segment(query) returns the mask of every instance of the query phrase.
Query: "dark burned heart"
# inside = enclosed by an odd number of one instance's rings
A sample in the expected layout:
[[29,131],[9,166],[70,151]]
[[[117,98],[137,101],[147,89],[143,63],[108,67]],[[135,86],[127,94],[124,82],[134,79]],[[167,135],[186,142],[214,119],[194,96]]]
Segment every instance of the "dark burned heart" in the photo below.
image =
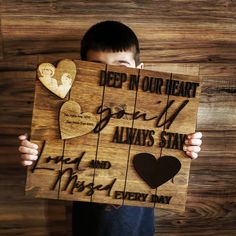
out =
[[163,184],[175,176],[179,171],[181,169],[181,165],[180,161],[176,158],[171,156],[163,156],[158,159],[154,158],[156,157],[149,153],[140,153],[135,155],[133,161],[134,167],[136,171],[139,175],[150,187],[154,189]]

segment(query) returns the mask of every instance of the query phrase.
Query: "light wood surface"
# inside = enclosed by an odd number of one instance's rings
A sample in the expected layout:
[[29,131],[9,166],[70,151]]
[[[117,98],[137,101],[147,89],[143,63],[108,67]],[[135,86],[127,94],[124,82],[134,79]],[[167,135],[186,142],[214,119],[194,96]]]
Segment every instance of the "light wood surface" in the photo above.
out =
[[[50,70],[56,68],[50,63],[46,62],[39,64],[36,83],[31,132],[31,141],[40,145],[38,161],[29,169],[26,189],[27,193],[35,197],[84,201],[113,204],[155,207],[170,209],[177,211],[184,211],[185,207],[189,175],[190,162],[183,150],[183,145],[186,135],[195,131],[196,122],[200,93],[200,78],[196,76],[129,68],[122,66],[110,66],[93,62],[61,60],[67,62],[68,67],[63,67],[63,73],[70,74],[71,69],[70,65],[75,63],[77,70],[76,76],[66,98],[58,98],[58,94],[42,80],[42,75],[50,75],[47,79],[52,80],[54,75],[50,74]],[[92,183],[93,187],[89,187]]]
[[53,65],[49,63],[41,63],[37,70],[37,76],[43,85],[53,93],[59,97],[61,98],[65,98],[65,97],[71,88],[73,84],[74,78],[75,80],[76,71],[76,67],[72,60],[64,59],[59,62],[56,67]]

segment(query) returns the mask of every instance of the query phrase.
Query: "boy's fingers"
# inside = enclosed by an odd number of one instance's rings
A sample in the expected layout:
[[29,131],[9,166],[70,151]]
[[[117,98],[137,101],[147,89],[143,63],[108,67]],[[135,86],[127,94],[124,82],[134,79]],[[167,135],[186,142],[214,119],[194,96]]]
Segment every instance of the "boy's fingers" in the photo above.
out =
[[193,152],[197,153],[201,151],[201,148],[198,146],[188,146],[184,145],[183,148],[184,151],[189,152]]
[[202,137],[202,133],[200,132],[195,132],[197,133],[190,134],[186,137],[189,139],[201,139]]
[[37,152],[38,146],[39,145],[30,142],[30,141],[26,140],[28,139],[28,135],[26,132],[26,134],[18,136],[18,138],[20,141],[20,145],[18,149],[22,154],[21,155],[21,160],[22,158],[21,164],[24,166],[29,166],[33,164],[33,161],[37,160],[38,156],[37,158],[38,150]]
[[193,159],[194,159],[198,158],[198,154],[194,152],[187,151],[186,154]]
[[24,140],[28,138],[28,134],[26,132],[26,134],[18,136],[19,141],[20,140]]
[[26,148],[38,149],[38,145],[31,142],[25,139],[26,140],[21,141],[21,146],[28,147]]
[[29,166],[33,164],[33,162],[31,161],[25,161],[25,160],[21,162],[23,166]]
[[38,151],[34,149],[23,146],[20,146],[18,150],[23,154],[25,154],[38,155]]
[[38,156],[35,155],[23,154],[22,153],[21,157],[23,160],[28,161],[33,161],[37,160]]
[[200,139],[196,139],[192,138],[194,139],[187,139],[185,140],[185,144],[189,145],[193,145],[200,146],[202,144],[202,140]]

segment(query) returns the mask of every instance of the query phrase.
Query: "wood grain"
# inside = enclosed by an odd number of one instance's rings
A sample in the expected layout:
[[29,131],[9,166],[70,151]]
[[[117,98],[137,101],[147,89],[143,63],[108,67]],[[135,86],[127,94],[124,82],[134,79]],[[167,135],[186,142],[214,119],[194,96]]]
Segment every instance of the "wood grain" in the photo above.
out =
[[[143,1],[132,1],[116,3],[109,2],[103,3],[91,1],[85,5],[83,2],[73,1],[64,2],[62,1],[49,1],[44,3],[31,1],[24,3],[16,1],[11,2],[5,1],[3,5],[2,14],[2,28],[5,46],[4,51],[6,55],[33,54],[38,53],[79,52],[78,46],[83,34],[87,28],[98,21],[105,20],[116,20],[123,21],[135,30],[140,40],[142,54],[141,58],[145,62],[224,62],[235,61],[235,36],[236,28],[234,24],[235,20],[235,2],[228,0],[223,1],[219,0],[212,4],[208,1],[198,1],[190,2],[186,0],[184,1],[149,1],[144,3]],[[144,27],[145,23],[150,27]],[[52,32],[47,30],[53,28]],[[11,4],[15,4],[13,9]],[[21,45],[20,49],[17,45]]]
[[17,235],[58,236],[66,236],[70,235],[71,206],[66,202],[36,200],[24,195],[26,172],[20,165],[19,160],[17,135],[30,131],[33,103],[35,70],[38,64],[37,60],[46,61],[59,60],[64,58],[79,59],[80,41],[87,28],[98,21],[110,19],[119,20],[131,26],[140,38],[141,58],[147,69],[167,71],[171,63],[173,72],[195,73],[195,64],[200,64],[200,74],[203,80],[202,94],[200,104],[200,112],[197,125],[204,133],[202,151],[198,160],[192,162],[191,167],[187,205],[185,214],[180,215],[159,208],[156,213],[156,235],[165,236],[200,236],[204,235],[215,236],[234,236],[236,231],[235,182],[235,164],[236,148],[235,117],[236,33],[235,14],[236,2],[231,0],[220,0],[212,1],[202,0],[190,1],[186,0],[156,1],[89,1],[85,2],[72,0],[66,1],[34,1],[2,0],[0,10],[1,15],[0,58],[0,168],[0,235],[13,236]]
[[[67,97],[61,99],[55,96],[55,90],[47,89],[41,81],[41,76],[44,68],[54,70],[54,65],[45,62],[39,65],[40,73],[36,82],[35,95],[31,133],[32,141],[39,144],[40,155],[39,162],[28,173],[26,190],[31,196],[58,199],[76,200],[129,205],[138,205],[173,209],[179,211],[183,211],[185,207],[186,195],[189,175],[190,161],[181,149],[182,145],[179,136],[194,132],[200,93],[200,82],[198,76],[194,76],[135,69],[81,61],[67,61],[68,65],[75,63],[77,68],[76,78]],[[161,166],[167,170],[174,161],[179,163],[180,167],[174,175],[174,180],[170,183],[171,176],[161,183],[151,185],[149,181],[156,182],[158,180],[147,178],[144,174],[143,165],[139,166],[138,162],[133,163],[134,157],[144,152],[149,153],[149,161],[152,154],[157,167],[168,160],[173,161],[167,166]],[[72,168],[79,173],[74,176],[87,182],[94,183],[94,186],[100,185],[105,186],[115,181],[109,194],[94,190],[94,194],[90,195],[88,190],[80,191],[67,185],[68,177],[64,174],[56,183],[54,191],[51,189],[60,169],[67,172]],[[55,165],[55,161],[46,161],[49,157],[54,159],[57,155],[75,162],[79,157],[83,151],[79,167],[59,161],[59,164]],[[97,109],[102,103],[102,108],[111,109],[112,114],[123,109],[127,114],[117,117],[113,115],[108,117],[108,112],[98,114]],[[140,140],[130,143],[123,143],[126,138],[126,127],[141,131],[129,140]],[[109,169],[100,167],[92,168],[88,166],[92,160],[98,162],[106,162],[110,165]],[[189,102],[176,117],[170,127],[168,122],[180,106],[185,101]],[[151,195],[170,197],[170,202],[154,203]],[[104,118],[109,118],[109,122],[101,131],[96,131],[95,125]],[[166,141],[160,149],[159,143],[163,141],[162,131],[171,132],[172,141],[167,141],[169,136],[165,134]],[[131,198],[124,199],[120,196],[116,198],[116,191],[133,194]],[[167,81],[177,81],[180,85],[175,87],[175,92],[170,90]],[[131,88],[131,76],[139,76],[139,84]],[[146,116],[147,120],[134,118],[128,114],[135,114],[135,111]],[[165,120],[161,114],[166,109],[167,101],[173,102],[167,110]],[[101,81],[108,81],[109,73],[112,73],[111,81],[107,82],[103,85]],[[70,73],[70,68],[65,67],[62,73]],[[167,142],[173,146],[177,142],[179,147],[168,147]],[[115,141],[114,130],[120,132]],[[161,81],[161,86],[153,87],[158,83],[151,81]],[[172,156],[159,159],[157,164],[155,157]],[[145,200],[135,196],[145,194]],[[153,133],[152,141],[147,132]],[[142,133],[144,130],[147,134],[145,139]],[[163,173],[160,179],[169,174]],[[161,118],[157,124],[157,117]],[[133,168],[134,163],[137,168]],[[120,131],[123,127],[124,131]]]
[[[0,51],[0,59],[3,59],[3,42],[2,38],[1,25],[1,18],[0,20],[0,46],[1,44]],[[1,8],[1,4],[0,2],[0,6]]]

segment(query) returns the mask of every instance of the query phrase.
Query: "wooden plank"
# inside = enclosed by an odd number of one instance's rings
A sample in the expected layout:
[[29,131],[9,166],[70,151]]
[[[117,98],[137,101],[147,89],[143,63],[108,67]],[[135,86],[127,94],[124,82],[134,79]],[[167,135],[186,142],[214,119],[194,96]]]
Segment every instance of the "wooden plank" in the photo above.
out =
[[[201,64],[200,67],[199,73],[203,81],[202,86],[202,93],[200,101],[199,111],[198,115],[197,126],[198,130],[206,130],[210,129],[215,130],[235,130],[235,123],[236,117],[235,102],[236,86],[235,81],[236,69],[235,64],[231,63],[227,64],[210,64]],[[168,72],[171,67],[172,72],[180,73],[184,70],[190,75],[197,75],[197,64],[174,64],[170,65],[169,63],[152,63],[145,66],[148,68],[161,71]]]
[[[16,0],[9,1],[3,1],[2,12],[5,15],[13,14],[18,15],[49,15],[53,13],[63,15],[86,15],[90,17],[99,14],[103,15],[120,14],[122,13],[135,19],[136,14],[139,9],[139,14],[144,17],[154,19],[162,17],[172,18],[176,16],[180,17],[179,21],[187,18],[188,20],[193,21],[198,20],[201,22],[204,20],[208,22],[223,21],[228,21],[233,20],[234,14],[235,2],[224,0],[216,0],[213,5],[208,1],[199,1],[189,2],[188,0],[176,1],[162,1],[157,5],[157,1],[150,0],[144,4],[140,1],[115,2],[106,2],[106,4],[101,5],[101,1],[91,1],[86,4],[73,0],[67,2],[59,0],[60,1],[52,1],[36,2],[32,0],[25,2],[20,2]],[[172,12],[176,15],[170,15],[167,10],[171,7]],[[15,8],[11,7],[15,5]]]
[[[2,24],[4,40],[4,52],[8,55],[59,52],[78,52],[79,48],[78,46],[83,34],[91,25],[99,21],[106,20],[119,20],[129,25],[137,33],[141,46],[141,59],[145,62],[220,62],[235,61],[235,51],[236,29],[234,24],[235,20],[234,12],[235,6],[234,2],[221,1],[216,5],[209,7],[209,2],[205,1],[201,3],[171,2],[162,2],[162,7],[157,7],[155,1],[151,1],[141,6],[139,2],[134,4],[126,3],[113,3],[101,4],[93,2],[85,6],[81,3],[71,1],[69,6],[63,2],[58,2],[54,8],[54,3],[48,3],[42,4],[37,2],[30,4],[15,3],[15,7],[10,7],[13,3],[4,2]],[[49,11],[61,15],[50,16]],[[174,13],[170,18],[169,11],[170,7]],[[148,24],[152,18],[153,24]],[[93,17],[88,19],[88,14]],[[23,12],[28,13],[22,16]],[[54,30],[48,31],[51,27]],[[99,5],[99,11],[96,9]],[[41,8],[41,11],[35,11]],[[210,13],[207,11],[211,8]],[[21,48],[17,47],[21,44]],[[148,18],[146,14],[148,11]],[[63,43],[61,39],[63,36]]]
[[187,75],[194,76],[199,76],[200,71],[200,67],[198,63],[145,63],[144,65],[144,69],[155,71],[165,72],[170,73],[174,73]]
[[[37,65],[36,61],[37,57],[30,56],[28,57],[17,57],[6,59],[0,61],[0,74],[1,78],[0,80],[1,94],[0,99],[1,103],[0,112],[1,113],[0,120],[1,133],[4,133],[4,129],[9,133],[15,133],[17,129],[28,130],[29,132],[30,127],[32,112],[33,105],[34,83],[36,65]],[[19,80],[21,83],[19,87]]]
[[0,0],[0,60],[3,59],[3,42],[2,27],[2,20],[1,16],[3,16],[1,14],[2,10],[1,12],[2,6],[2,0]]
[[[189,202],[190,207],[188,213],[185,215],[179,215],[169,214],[169,212],[161,210],[162,211],[157,211],[157,215],[158,219],[156,227],[156,233],[166,236],[169,235],[182,235],[186,236],[190,235],[199,236],[205,234],[213,236],[214,235],[225,235],[229,236],[234,235],[235,231],[235,206],[234,202],[230,201],[218,202],[220,201],[215,201],[204,196],[205,201],[198,198],[192,198],[192,202]],[[216,225],[215,221],[219,222]],[[169,231],[171,226],[171,232]],[[224,225],[224,228],[221,226]]]
[[[77,71],[76,78],[70,91],[66,97],[58,98],[58,83],[65,83],[57,75],[70,74],[70,81],[74,80],[73,73],[68,66],[74,62],[67,60],[62,60],[58,65],[56,71],[53,65],[43,62],[38,69],[38,78],[36,85],[31,137],[40,147],[40,156],[34,167],[28,173],[26,189],[31,196],[59,199],[99,202],[115,204],[141,205],[179,210],[184,210],[188,183],[190,160],[185,157],[182,147],[185,134],[194,132],[199,97],[200,93],[198,76],[193,76],[149,71],[124,67],[120,67],[82,61],[76,61]],[[151,163],[157,156],[160,163],[169,170],[157,177],[147,175],[143,166]],[[94,125],[86,136],[79,137],[77,129],[90,128],[86,123],[92,121],[88,116],[98,119]],[[87,190],[87,185],[80,185],[85,182],[99,187],[102,191],[96,191],[96,188]],[[91,162],[98,163],[106,163],[110,167],[92,167]],[[160,196],[173,200],[160,202]],[[168,181],[176,175],[173,182],[168,184]],[[79,114],[74,113],[79,105]],[[108,194],[104,195],[104,190],[109,190]],[[132,198],[124,198],[129,193]],[[55,161],[57,156],[63,159]],[[136,132],[131,139],[131,132]],[[169,169],[169,165],[173,165],[173,169]],[[39,181],[37,180],[48,179],[48,181]],[[147,162],[140,165],[143,160]],[[170,161],[168,165],[163,162]],[[65,162],[64,157],[69,159]],[[74,170],[78,172],[75,176]],[[57,118],[60,113],[60,120]],[[77,184],[77,177],[80,181]],[[74,129],[69,129],[70,125]]]
[[[2,30],[1,27],[2,29],[1,24],[1,17],[0,20],[0,59],[3,59],[3,41]],[[0,3],[0,8],[1,6],[1,1]]]
[[236,74],[236,68],[235,63],[219,64],[209,63],[205,63],[200,65],[200,75],[203,76],[232,76]]
[[[203,130],[204,140],[203,145],[202,143],[203,152],[210,153],[213,155],[215,151],[215,153],[219,152],[221,151],[228,155],[226,156],[234,155],[236,151],[236,131],[234,130]],[[214,144],[217,143],[217,145]]]
[[203,76],[203,84],[201,101],[201,105],[199,109],[198,118],[199,122],[198,125],[198,129],[209,129],[210,126],[213,130],[217,129],[218,130],[235,130],[236,128],[235,122],[236,116],[236,110],[235,106],[236,98],[236,86],[235,75],[231,76],[219,76]]

